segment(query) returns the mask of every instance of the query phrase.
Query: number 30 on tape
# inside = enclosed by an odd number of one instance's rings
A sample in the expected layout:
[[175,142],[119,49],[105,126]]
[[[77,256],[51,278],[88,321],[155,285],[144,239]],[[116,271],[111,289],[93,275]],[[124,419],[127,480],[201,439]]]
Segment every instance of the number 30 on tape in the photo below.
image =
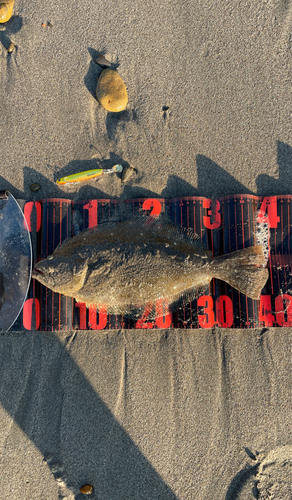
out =
[[[233,304],[231,298],[225,295],[217,297],[215,305],[216,313],[216,323],[221,327],[228,328],[232,326],[233,322]],[[203,314],[198,314],[198,322],[200,327],[205,328],[211,328],[215,325],[215,321],[214,302],[212,296],[203,295],[198,298],[198,307],[203,309]]]

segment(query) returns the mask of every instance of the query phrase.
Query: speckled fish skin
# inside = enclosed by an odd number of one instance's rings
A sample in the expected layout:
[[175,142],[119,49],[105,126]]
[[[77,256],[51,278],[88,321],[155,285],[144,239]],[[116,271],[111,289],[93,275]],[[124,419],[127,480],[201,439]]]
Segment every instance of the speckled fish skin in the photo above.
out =
[[105,303],[110,311],[118,313],[131,311],[135,304],[141,304],[167,297],[170,303],[176,300],[186,291],[195,290],[208,285],[212,278],[222,279],[252,298],[259,299],[261,291],[268,277],[268,270],[262,267],[255,267],[266,265],[262,247],[251,247],[220,257],[212,258],[209,252],[205,252],[200,242],[192,235],[186,233],[162,220],[147,224],[144,218],[128,222],[121,222],[99,229],[86,231],[68,240],[46,259],[37,263],[32,276],[53,291],[72,297],[88,306],[99,307]]

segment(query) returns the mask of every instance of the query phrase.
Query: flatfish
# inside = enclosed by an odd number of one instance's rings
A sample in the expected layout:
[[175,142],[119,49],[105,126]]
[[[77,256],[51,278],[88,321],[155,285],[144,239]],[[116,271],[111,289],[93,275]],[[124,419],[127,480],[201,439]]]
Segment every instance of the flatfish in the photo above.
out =
[[134,310],[137,304],[141,305],[161,299],[166,298],[169,304],[175,303],[187,293],[194,297],[215,278],[222,280],[249,297],[258,300],[268,277],[268,270],[264,267],[266,263],[262,246],[253,246],[214,258],[210,252],[204,249],[201,241],[194,233],[175,226],[165,218],[155,218],[139,216],[127,221],[101,224],[97,228],[85,231],[67,240],[55,249],[52,255],[36,264],[32,276],[53,291],[72,297],[77,301],[96,308],[106,304],[111,314],[127,314]]

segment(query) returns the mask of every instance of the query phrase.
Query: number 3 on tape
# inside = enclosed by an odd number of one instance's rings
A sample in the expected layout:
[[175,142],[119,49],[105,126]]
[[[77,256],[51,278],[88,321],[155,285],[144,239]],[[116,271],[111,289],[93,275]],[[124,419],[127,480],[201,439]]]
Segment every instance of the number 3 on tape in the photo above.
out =
[[[219,211],[220,209],[220,202],[217,200],[208,199],[204,199],[203,204],[203,208],[206,208],[207,215],[203,217],[203,222],[206,228],[211,229],[218,229],[221,223],[221,215]],[[211,221],[212,218],[212,223]]]

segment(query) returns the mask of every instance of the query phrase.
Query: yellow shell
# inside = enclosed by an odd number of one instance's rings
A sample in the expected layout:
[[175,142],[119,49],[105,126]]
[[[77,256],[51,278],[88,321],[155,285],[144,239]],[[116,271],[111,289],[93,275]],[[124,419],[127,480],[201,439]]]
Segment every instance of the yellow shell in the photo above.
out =
[[6,2],[2,3],[0,3],[0,23],[4,23],[8,21],[11,17],[13,12],[14,1],[16,0],[7,0]]
[[8,50],[8,53],[12,53],[15,47],[15,44],[12,42],[11,42],[7,50]]
[[92,493],[93,489],[93,487],[91,485],[87,484],[85,485],[80,488],[80,492],[86,495],[90,495]]
[[127,92],[125,85],[123,81],[116,71],[111,69],[105,69],[101,74],[98,80],[97,85],[96,92],[97,98],[100,103],[107,111],[114,112],[119,112],[125,109],[127,105],[128,101],[128,97]]

